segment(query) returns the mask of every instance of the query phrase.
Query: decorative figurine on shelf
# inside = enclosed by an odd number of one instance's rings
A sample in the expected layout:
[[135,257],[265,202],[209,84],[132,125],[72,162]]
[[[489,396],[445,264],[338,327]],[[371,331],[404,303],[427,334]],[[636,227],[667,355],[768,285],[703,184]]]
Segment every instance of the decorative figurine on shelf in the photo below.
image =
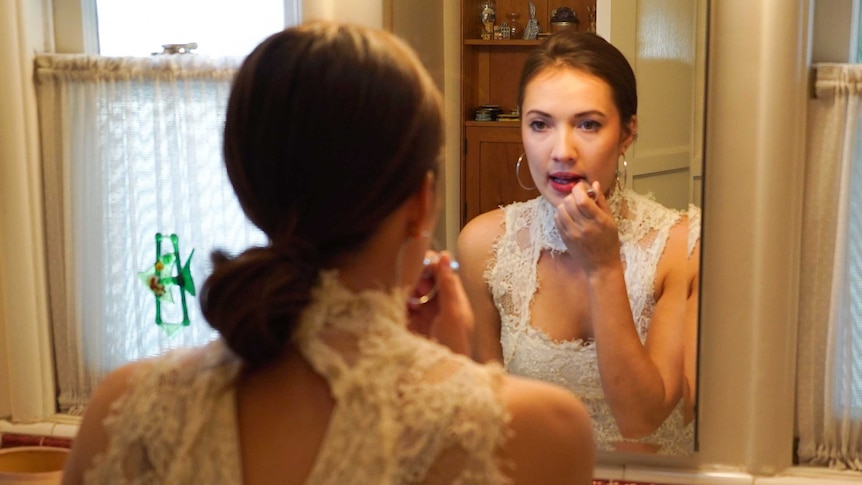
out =
[[528,2],[529,6],[530,17],[524,29],[523,39],[528,40],[536,40],[540,31],[538,21],[536,18],[536,7],[532,2]]
[[483,27],[481,37],[485,40],[489,40],[494,38],[495,25],[496,19],[496,0],[482,0],[480,7],[480,19]]
[[589,32],[593,33],[597,33],[596,20],[596,6],[590,4],[587,8],[589,23]]
[[509,26],[506,22],[504,22],[500,25],[500,29],[501,39],[505,40],[509,40],[511,37],[511,30]]

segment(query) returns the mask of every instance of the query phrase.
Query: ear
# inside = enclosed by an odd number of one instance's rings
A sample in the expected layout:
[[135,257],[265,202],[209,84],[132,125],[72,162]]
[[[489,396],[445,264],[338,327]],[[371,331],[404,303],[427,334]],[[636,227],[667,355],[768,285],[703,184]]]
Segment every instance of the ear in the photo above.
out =
[[[407,212],[408,227],[412,230],[416,230],[420,233],[424,231],[431,231],[436,223],[437,210],[436,203],[437,198],[436,193],[436,179],[433,172],[428,171],[425,176],[422,183],[419,188],[407,201]],[[412,236],[417,236],[420,234],[409,234]]]
[[621,134],[621,152],[625,153],[632,144],[633,144],[637,137],[637,127],[638,129],[637,115],[632,115],[630,121],[623,126],[623,130]]

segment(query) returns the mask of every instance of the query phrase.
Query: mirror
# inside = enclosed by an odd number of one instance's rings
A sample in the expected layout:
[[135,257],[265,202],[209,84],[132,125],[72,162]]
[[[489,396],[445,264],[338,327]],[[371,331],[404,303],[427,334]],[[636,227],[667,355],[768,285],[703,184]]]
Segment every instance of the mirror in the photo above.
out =
[[[686,211],[690,218],[688,269],[690,288],[685,304],[683,375],[683,426],[691,428],[689,442],[672,454],[684,454],[697,448],[696,419],[699,280],[700,258],[700,212],[703,182],[704,120],[707,38],[708,0],[643,0],[627,2],[599,0],[599,7],[611,11],[605,24],[607,38],[624,52],[634,69],[638,84],[639,108],[639,136],[633,147],[627,182],[638,193],[652,193],[657,201],[668,207]],[[636,24],[635,33],[624,26]]]
[[[638,139],[627,156],[626,186],[641,194],[650,193],[664,206],[697,216],[701,200],[706,40],[708,0],[593,0],[597,7],[597,31],[624,53],[635,71],[638,83]],[[462,14],[476,2],[462,0],[460,10],[444,9],[437,1],[390,0],[384,3],[386,25],[415,48],[444,92],[447,116],[447,145],[444,177],[445,207],[437,238],[454,249],[466,209],[464,199],[474,198],[485,203],[485,194],[476,195],[467,184],[472,175],[466,173],[461,161],[467,148],[458,142],[472,119],[470,109],[493,100],[465,93],[466,89],[476,89],[475,79],[461,78],[463,56],[475,55],[482,69],[488,69],[487,59],[493,59],[495,48],[462,39],[462,29],[469,23]],[[699,217],[693,217],[689,234],[691,255],[686,264],[692,293],[678,305],[685,310],[683,374],[683,399],[678,406],[682,416],[682,445],[663,449],[656,443],[598,443],[601,450],[686,455],[695,449],[698,302],[697,285],[699,278]],[[502,198],[519,195],[514,176],[514,161],[523,150],[518,134],[515,139],[507,138],[509,146],[492,148],[486,157],[477,158],[481,164],[499,163],[511,158],[511,167],[485,178],[501,188]],[[590,22],[580,12],[590,0],[532,0],[538,5],[539,17],[549,14],[550,8],[568,4],[579,14],[582,29]],[[495,0],[503,18],[509,10],[526,10],[527,0]],[[484,95],[493,98],[495,91],[513,91],[518,83],[501,81],[488,87]],[[511,52],[521,48],[513,44],[501,46],[497,51]],[[491,52],[484,59],[481,53],[484,48]],[[491,196],[490,204],[493,208],[497,201]],[[665,428],[677,426],[665,422]],[[528,198],[538,196],[534,190]]]

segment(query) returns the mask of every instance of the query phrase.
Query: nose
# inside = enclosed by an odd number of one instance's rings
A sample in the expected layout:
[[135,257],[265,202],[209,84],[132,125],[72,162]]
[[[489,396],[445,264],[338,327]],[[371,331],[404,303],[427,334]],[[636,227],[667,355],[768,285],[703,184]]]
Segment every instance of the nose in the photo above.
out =
[[572,129],[565,128],[557,131],[552,153],[552,157],[554,161],[563,162],[574,162],[577,158],[577,149],[574,134]]

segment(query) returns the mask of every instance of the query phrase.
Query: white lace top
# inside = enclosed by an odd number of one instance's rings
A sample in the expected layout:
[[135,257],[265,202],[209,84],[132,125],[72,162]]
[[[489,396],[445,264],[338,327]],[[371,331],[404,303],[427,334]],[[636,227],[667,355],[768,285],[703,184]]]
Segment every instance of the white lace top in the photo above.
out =
[[[407,330],[404,292],[368,291],[356,294],[342,286],[334,272],[324,272],[294,337],[314,369],[327,379],[336,402],[325,437],[307,484],[506,483],[495,454],[505,439],[508,417],[498,391],[503,372],[499,365],[479,365]],[[173,352],[156,360],[132,378],[128,392],[116,402],[104,423],[111,436],[106,452],[98,456],[86,477],[87,484],[240,484],[242,480],[236,412],[236,379],[242,363],[220,340],[199,349]]]
[[[505,232],[495,243],[491,260],[484,274],[501,318],[501,340],[505,368],[512,373],[551,382],[572,390],[584,403],[590,412],[597,449],[610,452],[615,442],[628,441],[621,436],[602,389],[594,341],[554,341],[545,333],[531,324],[531,302],[541,284],[537,275],[537,266],[541,254],[546,251],[563,253],[567,251],[553,220],[555,208],[542,197],[521,203],[515,203],[505,207]],[[619,232],[626,285],[635,324],[641,341],[645,341],[655,308],[654,285],[658,260],[664,249],[671,227],[680,221],[681,213],[664,207],[650,198],[628,191],[616,191],[609,201]],[[682,401],[665,423],[650,436],[639,441],[661,445],[658,453],[667,454],[691,453],[693,443],[692,426],[683,426]]]

